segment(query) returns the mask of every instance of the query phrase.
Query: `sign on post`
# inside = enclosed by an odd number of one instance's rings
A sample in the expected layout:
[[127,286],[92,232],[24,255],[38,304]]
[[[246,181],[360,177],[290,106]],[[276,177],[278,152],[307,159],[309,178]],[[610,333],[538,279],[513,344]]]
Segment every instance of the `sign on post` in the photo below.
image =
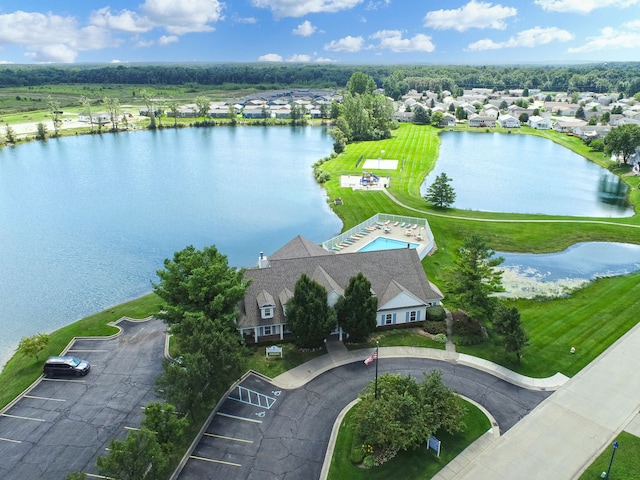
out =
[[437,454],[438,459],[439,457],[441,445],[441,441],[439,441],[436,437],[432,435],[429,439],[427,444],[427,448],[433,449]]
[[275,345],[273,346],[266,347],[266,356],[267,358],[271,356],[278,356],[282,357],[283,356],[283,352],[282,347],[279,347]]

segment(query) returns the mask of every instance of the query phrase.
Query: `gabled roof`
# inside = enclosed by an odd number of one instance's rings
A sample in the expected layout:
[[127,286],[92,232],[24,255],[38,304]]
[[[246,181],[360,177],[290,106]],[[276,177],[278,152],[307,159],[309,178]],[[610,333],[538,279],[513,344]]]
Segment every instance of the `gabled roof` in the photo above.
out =
[[261,308],[265,306],[265,305],[274,306],[276,305],[275,301],[273,297],[270,293],[265,290],[262,290],[258,295],[256,299],[257,301],[258,308]]
[[298,235],[270,256],[269,257],[269,261],[284,259],[330,255],[334,255],[334,253],[326,250],[320,246],[303,237]]
[[[338,255],[326,251],[303,237],[298,236],[268,258],[270,267],[249,269],[245,270],[245,278],[251,280],[244,299],[240,306],[241,313],[236,324],[240,328],[286,323],[282,306],[294,295],[296,281],[304,274],[326,287],[328,293],[334,290],[341,295],[351,279],[360,272],[371,282],[371,289],[378,294],[378,305],[382,305],[388,301],[394,293],[405,292],[412,297],[425,303],[442,300],[443,295],[427,278],[416,250],[407,248],[384,251],[345,253]],[[264,290],[278,300],[273,318],[261,320],[257,299]]]

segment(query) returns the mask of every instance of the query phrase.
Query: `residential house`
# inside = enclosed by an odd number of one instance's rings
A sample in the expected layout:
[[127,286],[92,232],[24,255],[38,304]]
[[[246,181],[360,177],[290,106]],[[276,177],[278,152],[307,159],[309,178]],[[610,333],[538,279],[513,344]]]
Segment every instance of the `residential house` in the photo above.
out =
[[[333,307],[348,285],[350,279],[361,272],[371,283],[371,289],[377,300],[376,322],[378,327],[388,327],[425,320],[427,306],[440,305],[443,296],[439,289],[427,279],[418,254],[414,248],[380,251],[337,254],[326,250],[303,237],[298,236],[267,258],[261,252],[258,264],[260,268],[246,269],[245,278],[251,281],[244,298],[240,303],[236,325],[239,333],[249,341],[256,342],[272,339],[283,339],[288,332],[286,314],[286,302],[293,297],[296,283],[303,273],[327,289],[327,303]],[[342,339],[343,331],[338,327],[335,331]]]
[[442,126],[449,127],[455,127],[456,125],[456,116],[448,112],[447,112],[443,114],[443,119]]
[[610,126],[587,125],[583,126],[580,126],[573,129],[573,134],[578,136],[584,141],[588,141],[599,138],[601,139],[605,137],[611,130]]
[[512,116],[508,114],[503,114],[505,115],[501,115],[498,119],[497,122],[500,127],[507,128],[519,128],[520,124],[519,120]]
[[92,112],[90,116],[87,112],[85,112],[78,114],[78,121],[83,122],[92,123],[96,125],[104,125],[111,122],[111,118],[109,113],[103,112],[93,113]]
[[492,117],[484,115],[473,114],[468,116],[467,120],[470,127],[495,127],[496,119]]
[[587,125],[587,121],[576,119],[569,120],[560,120],[556,121],[553,125],[554,130],[560,133],[569,133],[573,134],[575,128],[579,127],[583,127]]
[[527,122],[529,126],[535,129],[542,130],[548,130],[552,128],[552,121],[548,118],[543,117],[539,116],[530,116],[528,122]]

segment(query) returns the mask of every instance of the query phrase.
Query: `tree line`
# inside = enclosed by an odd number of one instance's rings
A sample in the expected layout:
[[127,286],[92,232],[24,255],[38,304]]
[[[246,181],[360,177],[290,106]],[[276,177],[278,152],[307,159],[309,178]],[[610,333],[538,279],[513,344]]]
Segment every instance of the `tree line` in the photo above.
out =
[[302,86],[331,88],[344,87],[354,72],[359,71],[371,76],[378,87],[382,87],[387,80],[402,77],[408,87],[421,91],[429,89],[433,91],[477,88],[512,89],[536,88],[546,91],[592,91],[597,93],[622,92],[629,97],[640,91],[640,62],[546,66],[517,65],[511,66],[459,65],[380,65],[258,64],[173,64],[151,65],[93,65],[79,66],[9,65],[0,67],[0,87],[18,87],[63,84],[111,84],[208,86],[227,87],[236,89],[243,86],[268,89]]

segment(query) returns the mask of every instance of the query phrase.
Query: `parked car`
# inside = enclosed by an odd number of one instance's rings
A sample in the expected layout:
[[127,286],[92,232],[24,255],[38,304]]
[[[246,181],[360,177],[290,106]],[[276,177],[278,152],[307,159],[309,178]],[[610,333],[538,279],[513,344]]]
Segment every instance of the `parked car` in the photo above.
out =
[[43,367],[43,372],[45,376],[67,376],[71,375],[76,376],[85,376],[90,370],[90,365],[88,361],[72,356],[55,356],[47,359]]

